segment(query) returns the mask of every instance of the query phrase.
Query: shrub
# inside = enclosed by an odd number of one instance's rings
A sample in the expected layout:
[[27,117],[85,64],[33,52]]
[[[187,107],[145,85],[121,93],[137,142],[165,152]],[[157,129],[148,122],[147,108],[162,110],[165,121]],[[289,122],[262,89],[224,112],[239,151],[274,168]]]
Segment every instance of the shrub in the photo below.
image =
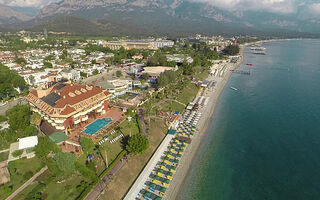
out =
[[17,150],[13,152],[12,155],[14,157],[18,157],[22,155],[23,153],[23,151],[21,150]]
[[66,171],[70,172],[76,169],[75,168],[76,157],[72,154],[71,153],[59,152],[54,157],[54,159],[58,167],[61,171]]
[[128,143],[126,146],[126,149],[130,152],[136,154],[141,154],[145,152],[148,148],[149,146],[149,141],[147,137],[140,134],[136,134],[129,138]]

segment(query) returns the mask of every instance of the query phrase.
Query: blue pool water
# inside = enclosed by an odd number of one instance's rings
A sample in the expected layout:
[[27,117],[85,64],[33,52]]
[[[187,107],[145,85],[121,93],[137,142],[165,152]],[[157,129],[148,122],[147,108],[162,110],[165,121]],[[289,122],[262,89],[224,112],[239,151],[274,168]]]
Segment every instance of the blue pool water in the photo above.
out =
[[99,119],[88,125],[84,131],[83,132],[83,133],[92,135],[94,134],[104,127],[112,121],[112,119],[110,118],[101,118],[103,119]]

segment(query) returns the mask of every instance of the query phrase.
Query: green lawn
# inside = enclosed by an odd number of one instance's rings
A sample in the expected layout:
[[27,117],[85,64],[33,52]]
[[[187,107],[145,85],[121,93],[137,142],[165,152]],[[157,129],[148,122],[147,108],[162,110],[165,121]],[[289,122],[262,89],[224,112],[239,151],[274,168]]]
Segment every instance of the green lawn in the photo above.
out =
[[52,200],[56,200],[60,199],[71,200],[76,199],[87,186],[88,180],[76,173],[69,177],[59,182],[57,180],[50,172],[51,171],[46,171],[34,181],[34,183],[30,185],[26,188],[18,195],[13,199],[15,200],[34,199],[34,196],[38,193],[40,193],[41,199]]
[[192,101],[194,97],[195,97],[199,90],[199,89],[195,84],[191,83],[189,83],[181,92],[179,95],[178,93],[177,100],[183,103],[187,104],[191,101]]
[[177,101],[166,101],[165,103],[161,105],[162,110],[161,108],[161,110],[165,112],[171,112],[180,111],[180,112],[184,110],[185,106],[180,104],[180,103],[175,102]]
[[8,196],[18,188],[30,178],[31,178],[33,174],[37,173],[44,165],[38,158],[35,158],[29,159],[24,158],[19,160],[10,162],[9,165],[9,171],[11,175],[10,180],[11,181],[1,186],[0,187],[0,199],[4,199]]
[[[115,138],[121,134],[121,132],[126,136],[131,134],[131,135],[139,133],[139,129],[135,118],[132,118],[132,120],[130,123],[127,119],[119,125],[121,131],[120,133],[117,129],[116,132],[112,135],[108,134],[109,140],[99,146],[99,150],[98,150],[94,150],[94,147],[90,153],[92,153],[100,151],[101,154],[103,158],[103,162],[101,159],[95,159],[93,160],[94,164],[98,166],[97,171],[96,169],[96,174],[99,175],[106,169],[105,161],[107,153],[107,157],[108,163],[110,165],[121,151],[123,150],[123,146],[122,142],[123,138],[118,139],[117,141],[111,144],[110,141],[111,140]],[[82,154],[79,158],[79,162],[83,164],[84,165],[86,164],[87,158],[85,154]]]
[[205,69],[203,69],[200,67],[196,67],[195,70],[195,72],[193,76],[198,79],[200,80],[204,80],[204,79],[208,78],[209,74],[209,71]]
[[46,187],[46,188],[43,192],[42,196],[46,198],[43,199],[52,200],[56,200],[60,199],[69,200],[73,200],[77,198],[86,187],[88,180],[84,179],[81,175],[75,174],[74,175],[60,183],[55,181],[50,182]]
[[[122,140],[122,138],[119,139],[115,142],[111,144],[109,141],[121,134],[117,131],[111,136],[110,134],[109,138],[110,138],[108,142],[103,143],[100,147],[101,152],[104,158],[105,158],[105,152],[107,152],[108,163],[110,164],[117,156],[123,149]],[[122,133],[126,136],[131,134],[132,135],[139,133],[139,129],[135,118],[132,118],[132,121],[130,122],[127,120],[120,124],[120,129]]]
[[0,153],[0,162],[4,161],[8,159],[9,152],[3,152],[5,153]]

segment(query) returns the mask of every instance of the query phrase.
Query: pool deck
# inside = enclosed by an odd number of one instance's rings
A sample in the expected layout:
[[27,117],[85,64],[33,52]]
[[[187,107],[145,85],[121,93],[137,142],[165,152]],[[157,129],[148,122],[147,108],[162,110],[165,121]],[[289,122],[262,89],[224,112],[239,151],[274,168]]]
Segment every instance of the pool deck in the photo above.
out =
[[[123,113],[120,108],[114,107],[109,110],[109,111],[104,114],[103,114],[95,119],[93,118],[89,118],[86,123],[86,124],[81,127],[78,127],[71,131],[72,132],[68,134],[69,139],[67,141],[78,144],[80,144],[80,137],[83,136],[90,138],[94,141],[95,141],[102,137],[106,134],[124,119],[124,117]],[[112,121],[105,126],[93,135],[85,134],[82,132],[86,129],[84,128],[98,119],[102,119],[100,118],[112,118]],[[67,147],[61,147],[64,152],[72,152],[74,148],[70,148],[66,146]]]
[[[112,123],[113,119],[109,117],[105,118],[98,118],[94,121],[86,126],[85,127],[83,132],[81,133],[89,135],[93,135],[100,131],[101,129],[105,128],[108,124]],[[95,132],[91,134],[84,131],[87,131],[88,127],[95,123],[96,123],[97,120],[101,120],[102,119],[110,119],[110,121],[109,121],[102,127]]]

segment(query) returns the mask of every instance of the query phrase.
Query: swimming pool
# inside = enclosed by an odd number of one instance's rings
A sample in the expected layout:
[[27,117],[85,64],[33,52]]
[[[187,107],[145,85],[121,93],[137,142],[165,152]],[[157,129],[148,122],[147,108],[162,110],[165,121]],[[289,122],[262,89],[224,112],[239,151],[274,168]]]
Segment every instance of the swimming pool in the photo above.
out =
[[97,132],[111,122],[113,120],[110,118],[101,118],[103,119],[99,119],[88,125],[83,132],[83,133],[91,135],[95,134]]

